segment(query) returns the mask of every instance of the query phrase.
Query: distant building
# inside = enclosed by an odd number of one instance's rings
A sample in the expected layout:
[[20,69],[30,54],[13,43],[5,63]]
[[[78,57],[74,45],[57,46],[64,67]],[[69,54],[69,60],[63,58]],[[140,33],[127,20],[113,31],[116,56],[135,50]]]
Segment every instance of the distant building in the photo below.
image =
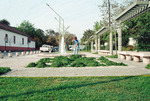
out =
[[31,37],[24,33],[20,31],[13,27],[8,26],[4,24],[1,24],[0,22],[0,51],[6,51],[4,50],[8,51],[12,51],[25,50],[35,50],[35,42]]

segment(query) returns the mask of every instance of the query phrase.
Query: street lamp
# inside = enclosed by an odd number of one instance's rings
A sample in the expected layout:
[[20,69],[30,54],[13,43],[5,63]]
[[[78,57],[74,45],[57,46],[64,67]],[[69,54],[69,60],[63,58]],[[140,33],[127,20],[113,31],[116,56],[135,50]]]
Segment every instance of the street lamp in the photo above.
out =
[[61,19],[63,22],[63,36],[64,34],[64,20],[52,7],[51,8],[47,2],[46,4],[55,14],[59,16],[59,31],[60,33],[60,29]]
[[6,37],[4,38],[5,44],[5,52],[6,50],[6,43],[8,40],[8,38]]
[[[66,29],[64,25],[64,30],[65,28],[64,32],[66,32],[70,27],[69,25]],[[55,20],[59,22],[60,24],[61,25],[63,26],[56,17],[55,16]],[[61,27],[62,26],[60,26],[60,27]]]

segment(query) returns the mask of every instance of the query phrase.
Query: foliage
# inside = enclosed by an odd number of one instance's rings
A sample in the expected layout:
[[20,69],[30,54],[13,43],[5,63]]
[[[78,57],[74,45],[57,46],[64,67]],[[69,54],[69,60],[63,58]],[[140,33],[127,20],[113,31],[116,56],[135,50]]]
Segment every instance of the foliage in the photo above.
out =
[[145,101],[149,99],[150,92],[149,91],[149,87],[150,77],[140,76],[130,76],[126,77],[42,77],[30,78],[10,77],[6,77],[8,78],[2,77],[0,79],[0,84],[1,82],[0,91],[1,92],[0,97],[1,101],[27,101],[25,100],[32,101],[37,101],[35,100],[44,101],[106,101],[104,100],[110,101],[114,101],[112,100],[119,101],[127,101],[125,100],[132,101]]
[[26,67],[36,67],[37,64],[33,62],[29,63]]
[[75,67],[80,66],[78,67],[86,66],[84,67],[88,66],[87,67],[93,66],[91,67],[95,66],[93,67],[98,66],[106,66],[102,64],[101,64],[94,59],[96,58],[92,58],[82,57],[80,58],[79,58],[72,62],[70,66],[73,67]]
[[108,58],[118,58],[118,55],[112,55],[110,56],[105,56]]
[[94,52],[96,53],[92,53],[94,54],[98,54],[98,52]]
[[38,62],[36,66],[37,68],[41,68],[48,67],[45,62]]
[[[150,44],[149,46],[150,40],[150,33],[149,35],[150,31],[149,27],[150,25],[150,19],[149,21],[150,15],[150,11],[147,12],[141,15],[140,16],[133,19],[129,21],[126,21],[124,24],[124,30],[128,36],[129,37],[133,37],[137,42],[137,50],[146,51],[150,51]],[[124,37],[123,38],[124,40]],[[124,44],[124,41],[123,42]]]
[[43,43],[44,45],[45,41],[46,38],[44,34],[44,31],[40,29],[36,29],[34,26],[34,24],[33,24],[28,21],[23,21],[18,27],[17,29],[23,32],[28,35],[36,41],[36,48],[39,48]]
[[150,64],[149,64],[145,66],[145,68],[150,69]]
[[71,61],[68,57],[64,56],[60,56],[56,57],[53,59],[51,67],[61,67],[68,66],[71,62]]
[[44,58],[40,59],[37,63],[38,64],[40,62],[51,63],[53,59],[49,58]]
[[8,72],[12,70],[8,67],[0,67],[0,75]]
[[10,22],[5,19],[1,20],[0,19],[0,23],[4,24],[9,26],[10,24]]
[[99,21],[100,22],[97,21],[95,22],[93,28],[94,26],[94,30],[95,32],[101,29],[104,25],[102,21],[103,20]]
[[98,60],[99,60],[103,63],[104,63],[108,66],[127,66],[127,65],[121,62],[121,63],[114,62],[109,60],[106,58],[102,56],[102,57],[99,58]]
[[72,61],[75,61],[77,59],[83,57],[80,55],[72,55],[68,58]]
[[83,37],[81,39],[82,43],[88,40],[89,40],[89,39],[94,33],[94,31],[89,29],[89,30],[84,31]]

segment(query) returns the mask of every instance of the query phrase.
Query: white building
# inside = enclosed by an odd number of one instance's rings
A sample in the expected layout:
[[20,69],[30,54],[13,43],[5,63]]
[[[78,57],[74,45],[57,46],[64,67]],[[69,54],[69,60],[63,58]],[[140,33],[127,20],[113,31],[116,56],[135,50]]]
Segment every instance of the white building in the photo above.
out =
[[8,26],[4,24],[1,24],[0,22],[0,51],[5,51],[3,50],[11,51],[26,50],[35,50],[35,42],[31,37],[24,33],[20,31],[13,27]]

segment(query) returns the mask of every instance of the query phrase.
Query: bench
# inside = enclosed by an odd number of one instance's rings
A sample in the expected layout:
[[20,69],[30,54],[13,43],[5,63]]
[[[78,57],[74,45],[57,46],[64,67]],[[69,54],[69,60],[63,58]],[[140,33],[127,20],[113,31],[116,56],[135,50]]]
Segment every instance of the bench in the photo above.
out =
[[104,50],[98,50],[98,54],[100,54],[109,55],[110,53],[110,51]]
[[150,64],[150,52],[139,52],[125,51],[121,51],[123,52],[119,52],[118,55],[119,55],[118,58],[123,59],[127,59],[125,60],[131,61],[133,57],[133,61],[138,62],[140,62],[141,58],[143,61],[143,63]]

